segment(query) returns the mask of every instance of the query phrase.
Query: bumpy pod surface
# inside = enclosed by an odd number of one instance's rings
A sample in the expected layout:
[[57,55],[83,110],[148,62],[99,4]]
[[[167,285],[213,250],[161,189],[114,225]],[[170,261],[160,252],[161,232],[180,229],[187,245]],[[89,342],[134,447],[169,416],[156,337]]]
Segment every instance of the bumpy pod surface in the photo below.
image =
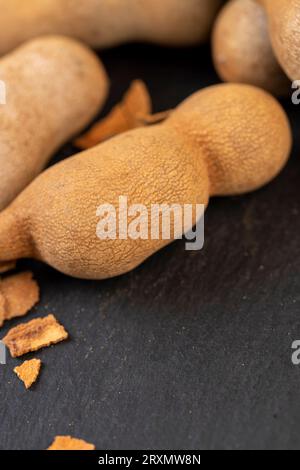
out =
[[11,206],[0,214],[0,262],[6,262],[23,257],[34,257],[71,276],[89,279],[102,279],[126,273],[173,240],[147,239],[99,239],[96,234],[98,206],[108,203],[118,208],[120,195],[128,198],[128,205],[143,204],[150,210],[152,204],[208,204],[210,196],[223,195],[236,195],[257,189],[272,180],[284,166],[288,158],[291,145],[291,131],[286,115],[276,100],[264,91],[247,85],[225,84],[211,87],[198,92],[182,103],[164,123],[151,127],[130,131],[92,149],[81,153],[54,166],[43,173],[17,198]]
[[0,105],[0,210],[7,206],[36,176],[44,168],[52,154],[65,142],[85,127],[99,110],[108,93],[108,80],[102,65],[92,51],[75,40],[57,36],[50,36],[30,41],[0,60],[0,78],[6,89],[6,104]]
[[299,80],[300,74],[300,0],[257,0],[260,4],[264,6],[267,15],[269,26],[269,31],[274,51],[282,67],[291,80]]

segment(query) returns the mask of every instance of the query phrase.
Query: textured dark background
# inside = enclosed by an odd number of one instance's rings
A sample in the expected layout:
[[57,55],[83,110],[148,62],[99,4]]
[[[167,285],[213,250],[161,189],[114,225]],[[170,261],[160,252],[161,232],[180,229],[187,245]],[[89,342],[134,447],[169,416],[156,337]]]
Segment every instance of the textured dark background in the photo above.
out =
[[[21,262],[19,268],[32,268],[41,287],[41,303],[26,319],[54,313],[72,335],[70,341],[39,352],[36,356],[42,358],[44,365],[40,379],[32,391],[27,393],[12,371],[20,361],[9,359],[6,366],[0,366],[0,449],[45,449],[56,434],[70,434],[95,443],[98,449],[294,449],[300,447],[300,367],[293,366],[291,360],[291,343],[300,337],[300,250],[299,243],[300,221],[300,109],[286,101],[285,105],[291,117],[294,129],[295,145],[292,159],[280,177],[268,187],[245,197],[212,200],[206,215],[206,240],[204,251],[186,253],[183,242],[177,242],[154,256],[138,269],[126,276],[103,282],[85,282],[68,278],[39,263]],[[194,91],[218,81],[211,63],[209,49],[168,50],[147,46],[128,46],[101,53],[112,80],[111,96],[106,111],[120,98],[132,79],[141,78],[149,85],[157,111],[172,107]],[[69,146],[60,153],[57,159],[70,155],[76,150]],[[19,322],[12,322],[2,330],[2,334]]]

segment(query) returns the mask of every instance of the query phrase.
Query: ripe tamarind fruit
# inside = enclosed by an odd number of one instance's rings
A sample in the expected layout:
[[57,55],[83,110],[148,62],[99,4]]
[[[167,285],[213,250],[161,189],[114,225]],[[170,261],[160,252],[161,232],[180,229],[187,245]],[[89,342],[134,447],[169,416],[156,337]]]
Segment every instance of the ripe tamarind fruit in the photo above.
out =
[[49,159],[60,146],[87,126],[104,102],[108,92],[108,79],[102,65],[94,53],[85,46],[72,39],[56,36],[50,36],[32,40],[0,60],[0,79],[6,90],[6,103],[0,106],[0,210],[6,207],[40,172],[46,165]]
[[[255,190],[269,182],[281,171],[289,156],[291,145],[291,131],[286,115],[277,101],[265,91],[251,86],[239,84],[221,84],[199,91],[185,101],[161,124],[129,131],[93,148],[57,164],[38,176],[10,206],[0,214],[0,263],[5,263],[21,258],[34,258],[45,262],[63,273],[79,278],[92,279],[103,279],[119,275],[132,270],[153,254],[172,241],[163,239],[137,239],[120,237],[103,239],[97,237],[96,230],[98,221],[97,209],[100,205],[109,204],[118,209],[120,196],[128,197],[128,205],[143,204],[150,210],[151,204],[202,204],[206,207],[211,196],[237,195]],[[194,225],[194,218],[188,230]]]
[[299,80],[300,74],[300,0],[257,0],[264,8],[267,16],[269,28],[269,32],[274,52],[287,76],[292,80]]
[[263,88],[275,95],[284,95],[288,93],[289,89],[289,80],[280,66],[273,51],[269,34],[268,21],[266,13],[263,7],[254,0],[230,0],[222,9],[217,19],[213,30],[212,43],[214,64],[219,75],[224,81],[242,83],[246,83]]
[[221,0],[42,0],[0,0],[0,54],[6,53],[28,39],[45,34],[61,34],[76,38],[95,48],[111,47],[126,42],[143,41],[172,46],[180,46],[196,44],[207,40],[217,11],[221,4]]

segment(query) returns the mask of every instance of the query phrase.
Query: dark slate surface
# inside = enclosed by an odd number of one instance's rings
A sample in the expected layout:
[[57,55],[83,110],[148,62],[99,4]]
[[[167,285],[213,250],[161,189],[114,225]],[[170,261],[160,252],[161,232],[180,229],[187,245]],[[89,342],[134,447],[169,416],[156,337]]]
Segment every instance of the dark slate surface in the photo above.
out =
[[[300,211],[300,109],[286,102],[294,126],[295,146],[292,160],[279,178],[266,188],[246,197],[212,200],[206,215],[206,242],[203,252],[186,253],[183,242],[176,243],[157,254],[134,272],[120,278],[103,282],[85,282],[68,278],[38,263],[22,262],[20,268],[32,268],[41,286],[42,295],[41,304],[26,318],[30,319],[50,312],[56,314],[72,335],[70,341],[38,353],[44,364],[40,379],[32,391],[26,392],[11,370],[21,361],[9,359],[6,366],[0,366],[0,449],[45,449],[56,434],[70,434],[95,443],[98,449],[220,449],[270,448],[283,449],[300,448],[300,367],[293,366],[291,360],[291,345],[293,340],[300,339],[300,249],[299,245]],[[207,48],[173,51],[144,46],[132,46],[101,53],[113,81],[111,97],[107,109],[119,99],[131,80],[140,77],[146,81],[153,95],[156,111],[174,106],[193,91],[217,81]],[[75,149],[66,146],[58,158],[71,154]],[[4,327],[4,333],[18,321]]]

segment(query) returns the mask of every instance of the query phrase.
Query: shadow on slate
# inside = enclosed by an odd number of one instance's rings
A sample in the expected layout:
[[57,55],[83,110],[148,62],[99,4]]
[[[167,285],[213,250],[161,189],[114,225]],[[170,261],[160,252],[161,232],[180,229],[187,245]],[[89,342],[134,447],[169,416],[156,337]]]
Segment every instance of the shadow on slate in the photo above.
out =
[[[300,241],[300,109],[286,101],[285,105],[292,118],[295,142],[293,157],[281,176],[269,186],[253,194],[243,197],[212,200],[206,215],[206,239],[204,251],[185,253],[184,242],[177,242],[155,255],[134,272],[116,279],[100,282],[79,281],[66,277],[39,263],[24,261],[20,263],[20,269],[32,269],[41,286],[41,303],[27,318],[27,320],[53,312],[71,334],[70,341],[31,355],[43,359],[44,369],[39,381],[32,391],[26,392],[12,370],[20,361],[9,358],[7,366],[0,366],[0,449],[45,449],[57,434],[70,434],[93,443],[100,449],[293,449],[300,448],[300,404],[298,394],[300,369],[291,364],[291,343],[300,337]],[[151,90],[156,111],[172,107],[199,88],[218,82],[210,58],[209,47],[173,50],[148,46],[132,45],[101,53],[112,80],[111,96],[105,112],[120,99],[132,79],[143,78]],[[59,153],[55,161],[73,154],[75,150],[70,144]],[[5,326],[3,333],[19,322],[15,321]]]

